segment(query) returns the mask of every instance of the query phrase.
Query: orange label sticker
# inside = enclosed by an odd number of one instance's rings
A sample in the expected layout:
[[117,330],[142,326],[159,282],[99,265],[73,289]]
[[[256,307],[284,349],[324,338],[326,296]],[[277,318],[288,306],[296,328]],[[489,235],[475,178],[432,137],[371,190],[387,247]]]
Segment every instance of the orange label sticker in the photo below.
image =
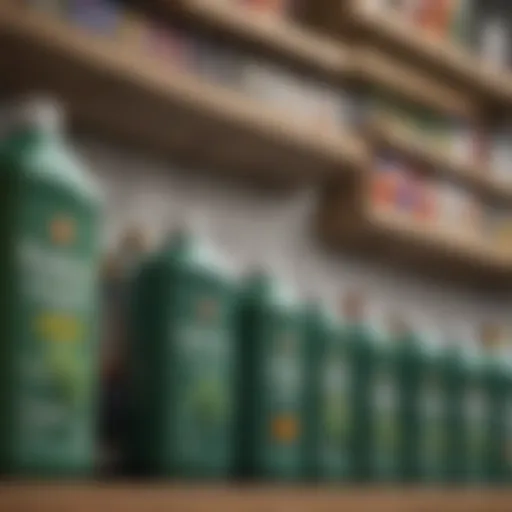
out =
[[58,245],[68,245],[72,243],[75,237],[76,232],[76,228],[74,220],[68,217],[64,216],[58,216],[51,221],[50,228],[50,235],[53,242]]
[[272,436],[279,441],[285,443],[289,443],[294,442],[297,438],[299,434],[299,428],[298,423],[295,417],[290,415],[282,415],[275,418],[272,423]]

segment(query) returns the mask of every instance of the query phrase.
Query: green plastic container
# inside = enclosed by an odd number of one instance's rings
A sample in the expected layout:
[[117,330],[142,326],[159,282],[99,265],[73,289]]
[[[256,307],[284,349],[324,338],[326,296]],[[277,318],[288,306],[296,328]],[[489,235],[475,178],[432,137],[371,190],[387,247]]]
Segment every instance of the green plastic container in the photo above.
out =
[[396,474],[397,410],[397,392],[392,353],[382,333],[368,324],[364,314],[364,305],[361,298],[351,295],[345,299],[343,315],[343,330],[344,344],[348,348],[351,372],[350,387],[351,413],[350,430],[350,477],[352,481],[363,483],[375,481],[380,482],[394,481]]
[[59,109],[49,102],[33,100],[8,109],[2,117],[6,122],[0,151],[0,316],[0,471],[25,476],[43,476],[86,475],[92,471],[95,457],[95,434],[99,356],[98,325],[99,292],[98,288],[100,200],[97,187],[67,145],[62,133]]
[[396,374],[399,398],[399,415],[398,462],[399,479],[404,483],[416,483],[424,479],[431,463],[426,462],[426,445],[431,444],[428,439],[430,435],[426,420],[431,403],[435,401],[435,380],[431,380],[429,373],[429,357],[420,337],[407,328],[398,330],[396,340]]
[[441,368],[444,403],[445,441],[443,455],[443,481],[449,485],[459,485],[467,480],[469,428],[465,413],[466,394],[471,380],[471,375],[467,359],[464,353],[464,348],[457,339],[450,339],[440,362]]
[[487,480],[487,466],[488,408],[488,392],[485,380],[485,366],[483,358],[479,351],[474,351],[468,347],[465,357],[466,369],[464,409],[464,414],[463,418],[466,425],[465,430],[466,434],[465,479],[468,484],[477,484]]
[[260,478],[272,480],[295,480],[303,478],[305,465],[304,430],[306,362],[305,355],[306,345],[304,308],[292,293],[272,276],[263,272],[249,277],[240,298],[239,317],[239,383],[238,465],[238,474],[244,478]]
[[435,340],[423,341],[423,366],[421,370],[422,383],[419,396],[420,414],[420,479],[426,483],[443,483],[446,477],[445,472],[445,452],[447,448],[448,438],[446,401],[443,360],[444,352]]
[[482,375],[487,404],[486,410],[485,451],[484,461],[485,481],[492,485],[501,485],[509,481],[509,463],[510,451],[509,440],[511,435],[510,430],[510,420],[511,380],[510,367],[506,357],[502,350],[497,339],[494,345],[484,349],[484,356]]
[[305,477],[311,481],[343,482],[349,477],[349,457],[350,427],[352,416],[351,383],[351,361],[347,338],[343,336],[340,326],[333,315],[317,303],[309,305],[306,316],[306,338],[307,342],[306,357],[307,358],[305,432],[306,466]]
[[222,478],[232,471],[234,454],[235,402],[235,380],[236,356],[234,311],[236,288],[230,273],[205,244],[190,233],[180,232],[173,236],[160,251],[143,264],[135,279],[133,301],[134,334],[131,351],[131,393],[134,406],[134,430],[131,444],[133,461],[137,470],[150,474],[205,478]]

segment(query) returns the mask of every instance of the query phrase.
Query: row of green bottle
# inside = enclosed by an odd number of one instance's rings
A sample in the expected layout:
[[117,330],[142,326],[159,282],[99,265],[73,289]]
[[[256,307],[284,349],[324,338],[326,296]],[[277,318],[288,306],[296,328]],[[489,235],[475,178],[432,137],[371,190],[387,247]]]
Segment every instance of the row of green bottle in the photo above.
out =
[[132,363],[135,425],[129,443],[136,466],[149,473],[174,476],[255,478],[285,481],[373,482],[434,482],[438,483],[507,482],[512,475],[509,442],[512,438],[509,409],[512,402],[512,369],[491,352],[473,354],[454,342],[442,350],[433,348],[397,321],[386,334],[367,326],[361,302],[356,296],[348,298],[339,319],[316,302],[302,303],[270,273],[256,272],[240,284],[224,266],[223,270],[190,233],[180,232],[170,237],[166,246],[143,263],[134,281]]

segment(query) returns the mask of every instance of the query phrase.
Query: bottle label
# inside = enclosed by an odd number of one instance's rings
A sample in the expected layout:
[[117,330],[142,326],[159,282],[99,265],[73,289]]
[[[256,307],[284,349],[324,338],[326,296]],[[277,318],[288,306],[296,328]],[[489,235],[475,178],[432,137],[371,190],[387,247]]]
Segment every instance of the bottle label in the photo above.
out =
[[93,453],[93,399],[96,345],[97,251],[93,221],[88,212],[68,198],[37,189],[22,208],[20,236],[16,248],[16,278],[19,284],[16,315],[14,359],[12,390],[16,395],[13,414],[14,462],[22,468],[33,469],[45,467],[67,470],[79,469],[90,465]]
[[231,456],[230,443],[232,439],[233,413],[234,396],[233,398],[234,350],[232,337],[227,320],[226,304],[213,292],[196,290],[182,299],[190,313],[182,315],[183,323],[177,332],[170,325],[170,337],[176,336],[174,344],[176,363],[173,367],[175,381],[175,417],[170,420],[175,422],[176,436],[175,441],[176,465],[185,470],[226,468]]
[[347,458],[347,447],[350,431],[350,403],[349,386],[350,378],[346,355],[339,347],[333,346],[326,351],[322,365],[320,405],[320,414],[319,418],[320,424],[321,456],[321,464],[326,471],[338,474],[346,470]]
[[393,471],[393,466],[396,456],[398,433],[398,398],[396,385],[392,370],[388,365],[383,365],[376,373],[373,385],[374,393],[374,406],[376,422],[374,428],[376,456],[376,461],[379,473],[389,473]]
[[304,374],[302,356],[302,338],[296,327],[291,321],[280,323],[276,328],[274,334],[269,340],[270,345],[266,368],[265,383],[266,387],[265,394],[268,405],[268,418],[267,437],[269,441],[268,448],[265,452],[265,465],[280,473],[296,472],[299,468],[301,452],[302,422]]

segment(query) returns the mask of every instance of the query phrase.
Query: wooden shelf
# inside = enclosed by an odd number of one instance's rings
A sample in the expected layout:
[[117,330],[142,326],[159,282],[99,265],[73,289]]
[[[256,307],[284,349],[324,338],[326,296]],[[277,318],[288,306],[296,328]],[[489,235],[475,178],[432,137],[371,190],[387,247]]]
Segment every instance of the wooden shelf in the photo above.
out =
[[297,182],[302,180],[315,181],[357,168],[366,162],[366,148],[359,140],[347,133],[328,130],[321,132],[260,102],[253,100],[238,92],[206,81],[170,62],[146,55],[120,40],[103,38],[41,13],[0,2],[0,60],[2,69],[6,71],[3,87],[11,91],[40,90],[48,91],[62,98],[77,121],[98,131],[170,156],[176,161],[264,180]]
[[219,32],[237,41],[257,48],[273,59],[299,64],[305,69],[321,75],[323,79],[336,84],[343,82],[358,86],[373,86],[411,102],[454,116],[474,118],[478,113],[471,100],[452,87],[440,85],[429,76],[382,53],[369,48],[355,48],[336,40],[321,36],[290,20],[267,16],[259,16],[249,12],[246,7],[208,0],[153,0],[152,4],[172,18],[185,19],[190,23]]
[[265,15],[259,15],[246,7],[227,2],[213,2],[209,0],[152,0],[152,2],[140,2],[141,7],[153,4],[174,17],[179,17],[195,25],[218,32],[237,41],[256,47],[274,59],[296,63],[309,70],[338,81],[350,73],[351,60],[346,47],[336,40],[316,34],[287,19]]
[[345,249],[370,258],[376,258],[387,264],[402,269],[407,268],[417,274],[489,290],[511,289],[512,285],[512,256],[492,247],[476,235],[465,235],[458,229],[447,230],[441,226],[420,221],[390,209],[374,209],[367,200],[367,177],[348,188],[343,186],[337,190],[329,190],[318,214],[317,225],[319,235],[325,244],[333,249]]
[[454,156],[447,154],[429,142],[415,136],[405,127],[400,127],[383,119],[374,119],[370,124],[368,132],[375,148],[388,147],[409,158],[425,164],[439,175],[454,179],[471,188],[480,195],[502,203],[512,204],[512,187],[503,185],[498,180],[494,178],[491,169],[458,161]]
[[506,490],[415,490],[393,489],[337,490],[333,488],[260,488],[197,487],[153,485],[149,486],[133,484],[127,485],[109,485],[103,484],[89,485],[5,485],[0,488],[0,509],[7,511],[22,510],[28,512],[62,512],[72,510],[78,512],[120,510],[134,512],[186,511],[191,512],[264,512],[282,510],[292,510],[298,512],[336,512],[343,510],[362,512],[409,512],[413,511],[432,512],[446,511],[461,512],[509,512],[512,494]]
[[465,119],[474,119],[480,117],[480,112],[472,98],[463,94],[454,87],[439,84],[426,73],[419,71],[412,66],[407,65],[379,50],[369,47],[361,47],[353,49],[352,60],[353,58],[352,74],[353,78],[363,84],[373,86],[380,92],[385,91],[396,96],[405,101],[420,105],[426,108],[430,108],[447,116]]
[[503,104],[507,106],[512,106],[512,73],[498,70],[480,59],[474,56],[468,51],[449,42],[434,38],[417,27],[412,26],[395,15],[377,10],[365,9],[362,2],[351,0],[349,8],[339,25],[347,25],[364,36],[364,43],[367,44],[372,41],[380,46],[385,45],[398,56],[406,58],[418,68],[425,68],[428,72],[450,81],[454,84],[481,97],[494,104]]

